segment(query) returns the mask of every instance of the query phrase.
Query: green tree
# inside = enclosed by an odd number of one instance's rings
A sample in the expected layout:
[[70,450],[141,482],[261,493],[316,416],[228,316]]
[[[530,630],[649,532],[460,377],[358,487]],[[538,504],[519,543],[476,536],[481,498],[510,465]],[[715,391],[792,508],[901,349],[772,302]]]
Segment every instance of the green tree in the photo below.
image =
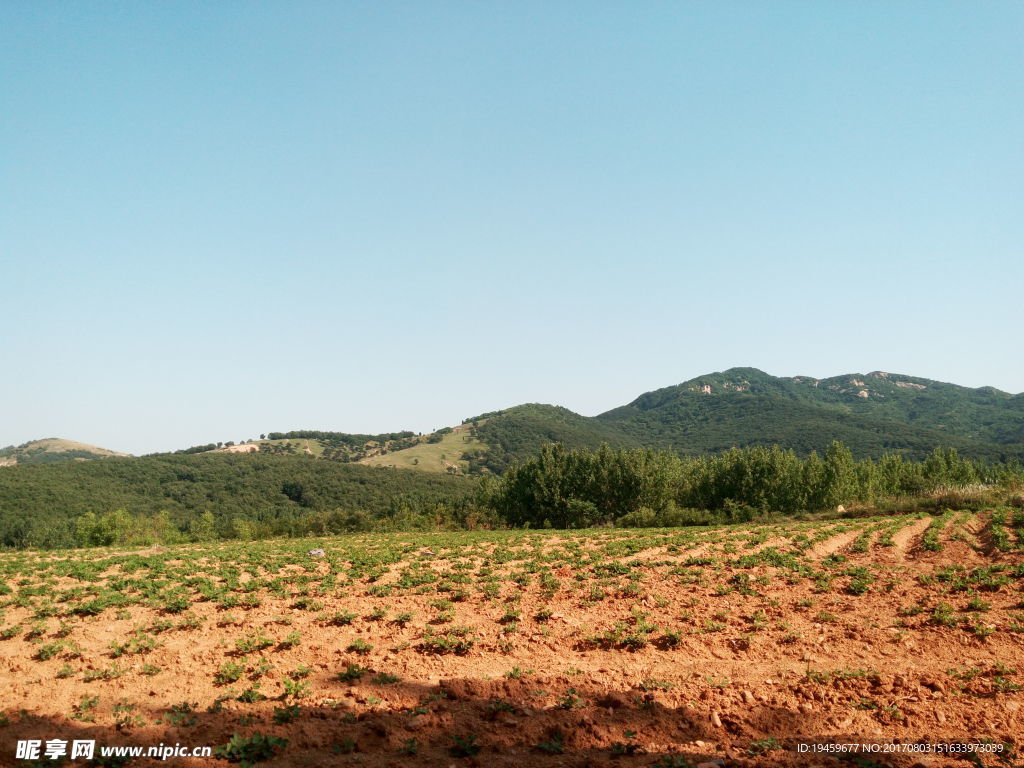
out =
[[852,502],[857,498],[858,487],[856,469],[856,465],[850,451],[840,441],[833,441],[826,451],[824,463],[824,470],[823,507],[831,507]]
[[217,536],[216,522],[213,514],[210,510],[206,510],[197,518],[192,521],[189,526],[189,533],[192,540],[198,542],[206,542],[215,540]]

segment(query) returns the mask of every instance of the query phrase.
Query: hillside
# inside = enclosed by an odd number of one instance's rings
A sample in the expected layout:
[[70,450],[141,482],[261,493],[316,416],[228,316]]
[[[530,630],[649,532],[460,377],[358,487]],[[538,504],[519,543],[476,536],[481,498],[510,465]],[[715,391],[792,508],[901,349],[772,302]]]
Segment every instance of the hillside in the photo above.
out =
[[287,432],[273,432],[261,435],[259,440],[248,440],[238,444],[231,442],[198,445],[168,453],[149,454],[153,456],[210,453],[259,453],[273,455],[300,455],[342,462],[355,462],[383,451],[398,450],[415,445],[420,439],[411,431],[370,435],[316,430],[295,430]]
[[881,372],[846,375],[822,380],[804,376],[788,378],[774,377],[752,368],[733,368],[642,395],[629,404],[595,417],[651,446],[669,448],[683,454],[715,452],[734,446],[778,444],[802,454],[823,449],[833,438],[843,441],[858,457],[876,457],[889,452],[920,459],[938,445],[949,446],[975,458],[995,460],[1024,455],[1024,397],[988,388],[974,389],[919,378]]
[[525,404],[504,410],[485,414],[467,420],[472,432],[483,447],[472,453],[469,458],[470,471],[502,473],[515,461],[521,461],[536,454],[544,444],[555,442],[561,443],[568,448],[591,448],[606,443],[619,447],[640,447],[645,444],[643,438],[630,435],[614,425],[603,423],[598,419],[582,416],[562,407],[540,404]]
[[74,546],[74,521],[84,514],[103,515],[122,508],[133,518],[165,516],[172,526],[185,529],[209,510],[214,513],[216,529],[245,528],[254,536],[291,535],[307,529],[339,532],[362,527],[364,520],[399,515],[413,516],[429,512],[442,503],[449,509],[474,488],[474,479],[404,470],[388,470],[297,456],[206,454],[195,455],[167,455],[41,465],[19,465],[0,472],[0,547]]
[[359,463],[371,466],[417,469],[421,471],[454,474],[465,474],[469,468],[469,461],[463,456],[472,455],[488,447],[473,434],[471,426],[461,425],[456,427],[444,429],[424,436],[411,446],[406,448],[392,449],[388,446],[383,446],[374,454],[360,460]]
[[834,439],[844,442],[859,459],[893,453],[921,460],[937,446],[953,447],[966,456],[991,461],[1024,458],[1024,395],[1011,395],[989,387],[973,389],[927,379],[878,371],[821,379],[806,376],[775,377],[753,368],[735,368],[643,394],[628,404],[591,418],[556,406],[527,404],[468,420],[477,439],[485,446],[469,458],[470,471],[503,472],[512,462],[533,455],[546,442],[561,442],[571,448],[596,447],[605,441],[613,446],[662,448],[687,456],[718,452],[733,447],[776,444],[802,455],[824,450]]
[[46,438],[0,449],[0,467],[18,464],[30,464],[51,463],[74,460],[102,458],[129,455],[100,447],[75,441],[56,438]]
[[[809,376],[775,377],[753,368],[734,368],[642,394],[631,402],[590,418],[555,405],[525,404],[465,419],[464,424],[421,436],[409,431],[371,435],[309,430],[270,433],[243,444],[215,443],[183,449],[176,454],[249,454],[311,457],[319,460],[450,474],[502,474],[515,462],[534,456],[546,443],[558,442],[569,448],[595,448],[605,442],[614,447],[643,447],[669,450],[683,456],[720,452],[729,448],[776,444],[803,456],[824,450],[834,439],[845,443],[858,459],[895,453],[909,459],[922,459],[936,447],[954,447],[964,456],[987,461],[1024,460],[1024,394],[1011,395],[988,386],[974,389],[912,376],[878,371],[820,379]],[[49,439],[0,450],[0,465],[44,463],[125,455],[73,441]]]

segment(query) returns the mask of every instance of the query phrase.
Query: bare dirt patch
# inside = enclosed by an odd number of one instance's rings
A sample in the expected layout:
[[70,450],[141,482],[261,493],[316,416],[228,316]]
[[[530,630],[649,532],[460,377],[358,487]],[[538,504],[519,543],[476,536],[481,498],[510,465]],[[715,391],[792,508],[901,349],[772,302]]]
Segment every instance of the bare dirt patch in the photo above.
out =
[[892,537],[894,544],[895,551],[901,556],[905,557],[909,550],[916,548],[920,538],[931,522],[930,518],[923,518],[909,524],[899,529]]
[[849,547],[860,534],[859,529],[847,532],[839,533],[817,544],[810,550],[809,555],[812,559],[820,559],[839,552]]
[[260,451],[260,446],[256,443],[247,443],[243,444],[228,446],[211,450],[210,453],[255,453]]

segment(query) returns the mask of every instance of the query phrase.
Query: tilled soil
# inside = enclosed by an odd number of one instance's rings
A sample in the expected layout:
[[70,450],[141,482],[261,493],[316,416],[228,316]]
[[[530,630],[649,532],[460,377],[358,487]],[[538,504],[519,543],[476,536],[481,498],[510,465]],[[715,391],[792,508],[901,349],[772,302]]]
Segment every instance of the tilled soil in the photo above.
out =
[[[37,557],[37,564],[81,559],[98,565],[91,574],[33,576],[33,556],[4,556],[5,601],[0,644],[0,765],[31,765],[15,758],[18,740],[85,739],[104,745],[225,745],[233,734],[287,739],[259,763],[276,766],[792,766],[970,766],[968,748],[982,765],[1018,765],[1024,726],[1024,560],[1017,537],[1004,552],[961,539],[952,526],[939,536],[940,550],[923,548],[931,518],[907,517],[886,546],[879,543],[886,520],[832,524],[732,528],[677,542],[672,533],[518,534],[514,540],[399,536],[307,541],[328,553],[322,561],[305,555],[301,544],[281,542],[275,566],[247,565],[232,577],[229,549],[174,548],[142,555],[148,571],[125,565],[133,553],[84,551]],[[86,608],[99,588],[138,595],[145,573],[163,584],[153,598],[120,606]],[[355,545],[370,553],[398,547],[403,557],[361,577]],[[224,766],[214,757],[142,758],[130,765]],[[212,600],[197,591],[202,578],[222,591]],[[982,534],[989,519],[983,512],[965,521]],[[171,593],[188,596],[185,605],[167,601]],[[858,549],[858,536],[871,527],[868,543]]]

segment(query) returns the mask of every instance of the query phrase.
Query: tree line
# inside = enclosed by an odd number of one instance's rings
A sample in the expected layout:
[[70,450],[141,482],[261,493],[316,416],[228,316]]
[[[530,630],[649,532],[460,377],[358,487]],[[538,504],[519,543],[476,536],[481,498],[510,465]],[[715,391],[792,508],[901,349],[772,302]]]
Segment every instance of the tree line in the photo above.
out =
[[3,467],[0,471],[0,548],[51,548],[84,546],[104,541],[120,544],[193,540],[207,536],[208,525],[197,534],[198,521],[209,512],[217,538],[261,538],[370,529],[370,521],[434,521],[452,516],[447,525],[460,524],[455,512],[475,490],[475,482],[469,478],[317,460],[304,456],[275,456],[256,454],[203,453]]
[[373,435],[311,430],[294,430],[287,432],[271,432],[266,434],[266,439],[272,440],[293,439],[313,439],[318,440],[327,445],[337,445],[360,446],[370,441],[381,443],[414,437],[415,433],[408,431],[403,431]]
[[805,459],[778,447],[735,448],[719,454],[688,458],[648,449],[614,449],[604,445],[597,450],[570,450],[559,444],[545,445],[536,457],[513,465],[489,494],[488,503],[502,519],[515,526],[584,527],[614,523],[621,525],[674,525],[713,522],[744,522],[758,517],[833,510],[842,505],[866,505],[974,486],[1014,488],[1024,485],[1024,473],[1019,463],[988,464],[961,457],[955,449],[936,449],[923,461],[909,461],[896,454],[856,461],[847,447],[835,440],[821,457],[814,451]]
[[899,499],[953,506],[964,503],[962,489],[969,488],[980,503],[999,503],[1024,486],[1024,472],[1018,462],[990,464],[963,458],[953,449],[937,449],[921,462],[894,455],[856,461],[845,445],[835,441],[824,453],[802,458],[778,447],[733,449],[716,455],[684,457],[665,451],[619,448],[571,449],[557,443],[544,446],[533,457],[514,463],[503,477],[476,478],[312,460],[308,457],[222,454],[171,455],[8,467],[0,469],[0,548],[51,548],[327,535],[356,531],[447,530],[510,527],[665,526],[741,522],[767,517],[833,510],[840,505],[881,505]]

